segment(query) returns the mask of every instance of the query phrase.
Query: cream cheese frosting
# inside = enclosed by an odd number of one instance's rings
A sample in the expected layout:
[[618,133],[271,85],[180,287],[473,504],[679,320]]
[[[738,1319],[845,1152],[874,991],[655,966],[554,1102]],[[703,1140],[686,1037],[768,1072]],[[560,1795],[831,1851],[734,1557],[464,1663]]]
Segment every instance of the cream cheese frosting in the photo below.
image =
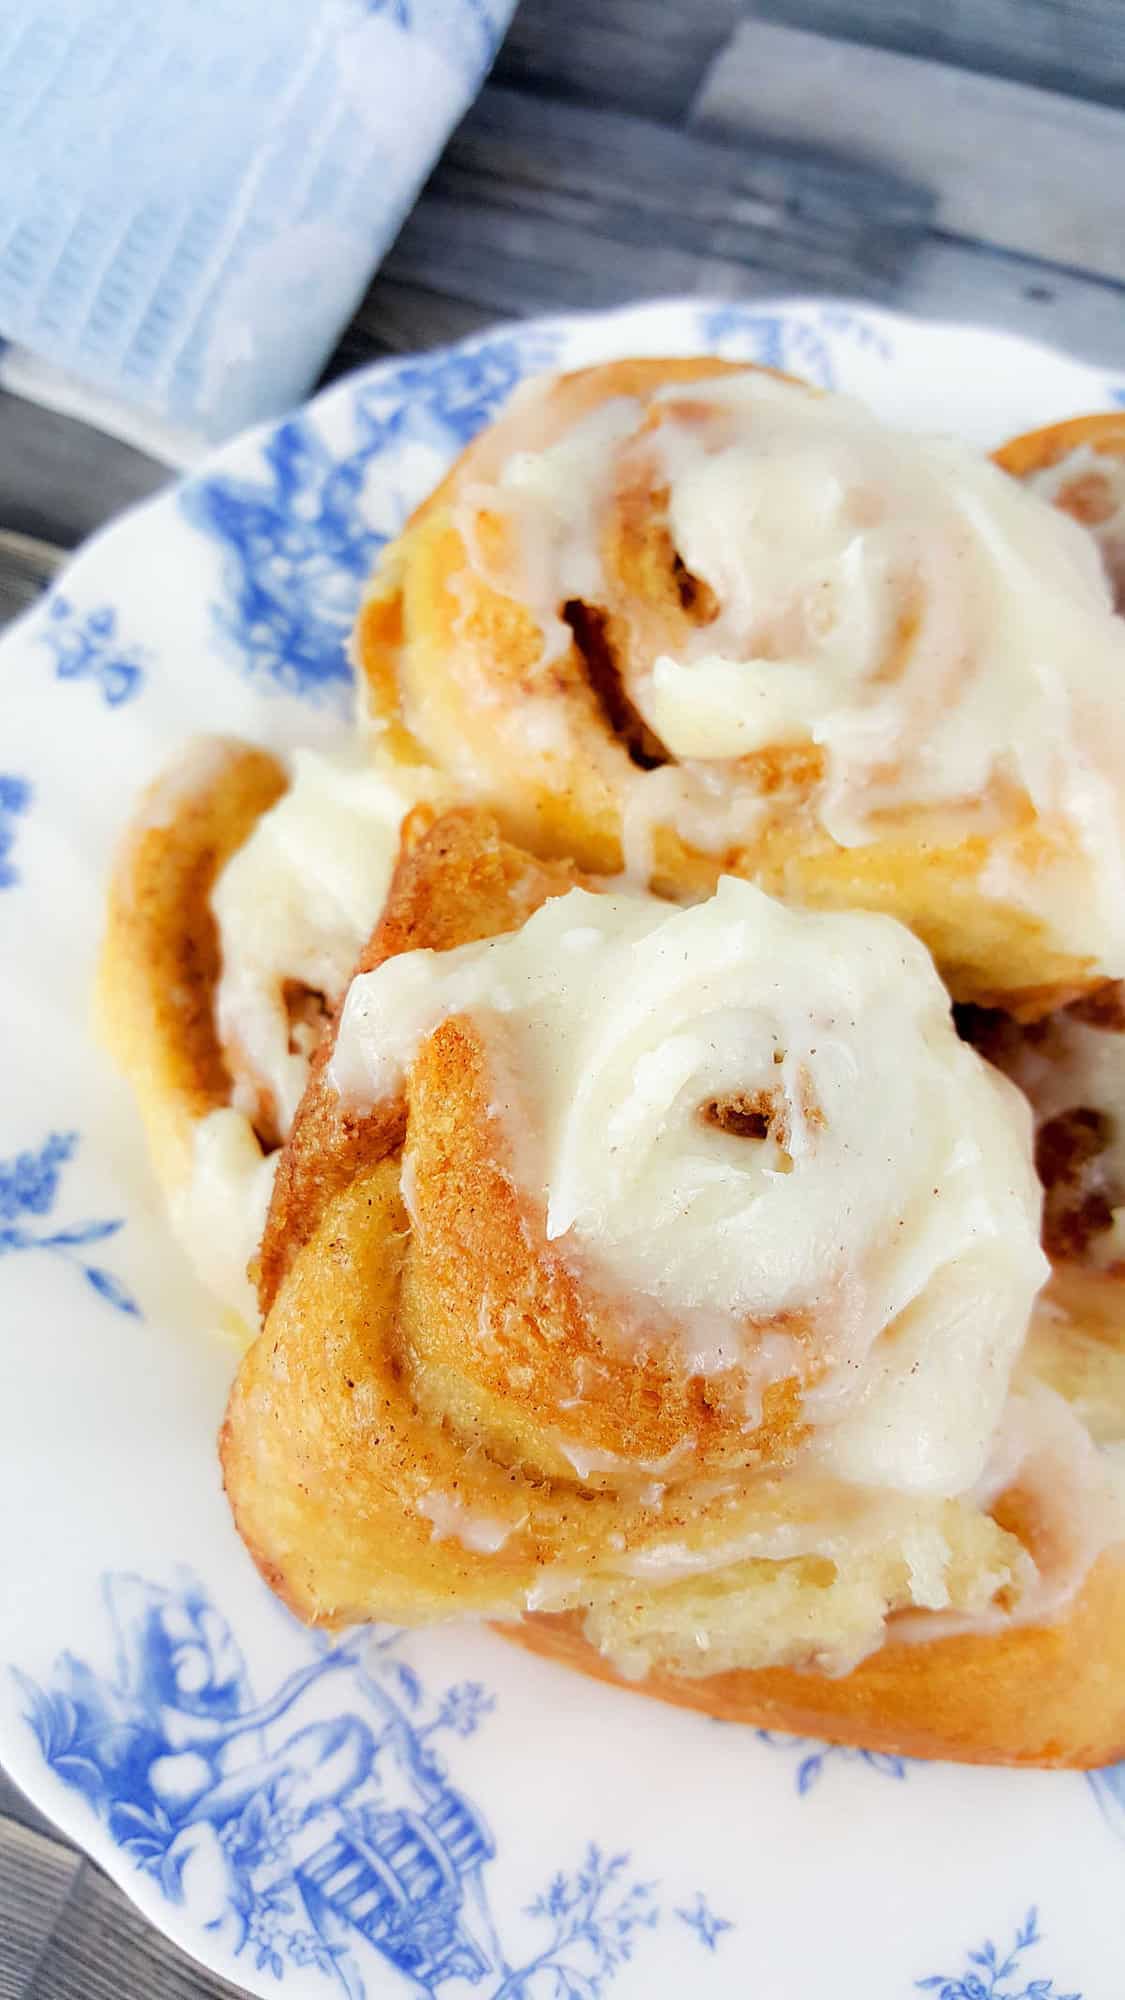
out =
[[[211,898],[222,945],[216,1016],[221,1037],[269,1091],[279,1132],[287,1133],[307,1080],[310,1043],[290,1022],[284,987],[291,981],[333,1002],[342,992],[385,899],[398,850],[401,822],[412,805],[438,795],[436,775],[424,768],[392,769],[303,749],[293,754],[291,785],[221,872]],[[237,1107],[252,1114],[253,1102]]]
[[789,911],[743,880],[725,879],[713,898],[684,911],[642,894],[595,895],[578,889],[545,904],[519,932],[445,952],[406,952],[351,983],[331,1069],[344,1100],[360,1109],[398,1091],[420,1042],[446,1017],[468,1015],[492,1056],[494,1105],[509,1138],[515,1171],[541,1210],[552,1243],[678,1328],[684,1365],[694,1373],[752,1364],[762,1336],[802,1318],[827,1371],[811,1395],[825,1475],[927,1493],[961,1493],[981,1475],[1045,1263],[1037,1244],[1039,1203],[1026,1102],[955,1035],[944,990],[923,947],[891,918]]
[[[664,387],[647,400],[616,396],[554,439],[485,463],[492,476],[466,487],[456,510],[471,558],[490,583],[525,602],[543,633],[543,674],[571,636],[561,614],[568,601],[606,602],[603,538],[614,508],[634,485],[664,509],[674,552],[709,592],[712,616],[678,622],[665,649],[623,608],[633,636],[622,659],[626,692],[644,721],[681,765],[729,773],[743,794],[753,791],[732,762],[773,746],[815,745],[825,762],[812,810],[835,842],[858,846],[877,837],[885,814],[955,808],[979,823],[983,799],[1022,791],[1038,811],[1067,828],[1077,861],[1030,874],[1010,864],[990,889],[1048,919],[1060,941],[1113,976],[1125,970],[1125,719],[1117,693],[1125,678],[1125,625],[1117,618],[1098,543],[1054,505],[1059,468],[1023,485],[955,439],[906,435],[880,424],[861,404],[754,371]],[[471,519],[482,508],[508,519],[508,554],[487,564],[477,548]],[[1097,532],[1108,561],[1122,513],[1116,501]],[[534,437],[537,408],[524,397],[519,422]],[[636,771],[629,782],[639,797],[653,791],[653,776]],[[730,815],[715,814],[714,846],[730,836]],[[671,824],[681,825],[676,798],[661,797]]]
[[189,1250],[196,1269],[210,1292],[239,1319],[248,1332],[258,1324],[257,1298],[247,1269],[259,1246],[272,1192],[278,1154],[265,1154],[250,1121],[237,1109],[223,1106],[196,1123],[188,1175],[171,1200],[172,1225]]

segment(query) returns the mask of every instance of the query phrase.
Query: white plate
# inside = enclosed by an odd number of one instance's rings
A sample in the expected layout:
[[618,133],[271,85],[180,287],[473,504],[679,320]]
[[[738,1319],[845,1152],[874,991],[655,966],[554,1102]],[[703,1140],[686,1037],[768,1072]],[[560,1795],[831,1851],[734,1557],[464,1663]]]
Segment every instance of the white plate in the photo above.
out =
[[507,328],[446,351],[357,373],[285,423],[236,440],[195,476],[99,535],[1,645],[0,930],[6,1070],[0,1109],[0,1755],[17,1782],[118,1880],[154,1923],[200,1960],[260,1995],[581,2000],[745,1995],[752,2000],[889,2000],[926,1988],[950,2000],[1113,1999],[1122,1992],[1125,1766],[1093,1777],[914,1764],[724,1727],[568,1676],[475,1627],[412,1636],[379,1629],[334,1645],[299,1628],[267,1594],[233,1532],[218,1485],[214,1438],[235,1358],[161,1220],[129,1099],[88,1037],[89,994],[109,852],[140,786],[191,731],[221,729],[281,745],[336,736],[347,726],[347,627],[376,549],[523,373],[628,353],[700,350],[767,360],[862,395],[893,421],[954,429],[984,447],[1026,427],[1125,399],[1125,383],[1013,337],[822,303],[707,307],[693,301]]

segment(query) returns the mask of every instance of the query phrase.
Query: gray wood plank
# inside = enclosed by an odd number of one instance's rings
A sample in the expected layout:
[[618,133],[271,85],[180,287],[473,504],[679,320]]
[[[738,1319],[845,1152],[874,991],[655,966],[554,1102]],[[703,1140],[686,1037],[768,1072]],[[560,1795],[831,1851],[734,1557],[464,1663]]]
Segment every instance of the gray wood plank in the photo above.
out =
[[615,303],[628,298],[678,290],[738,295],[762,288],[759,280],[812,290],[865,287],[873,295],[889,295],[928,219],[932,203],[907,174],[827,163],[767,144],[730,146],[633,117],[549,99],[533,100],[494,88],[487,91],[463,123],[383,267],[385,278],[512,314]]
[[756,146],[763,140],[832,151],[850,166],[863,161],[923,180],[937,198],[936,225],[946,232],[1125,282],[1125,233],[1121,226],[1121,195],[1125,174],[1125,113],[941,65],[754,20],[745,22],[714,64],[692,112],[695,126]]
[[934,235],[923,244],[904,281],[897,301],[904,309],[928,318],[975,321],[1038,339],[1115,371],[1125,384],[1125,287],[1085,278],[1040,262],[990,251],[987,247]]
[[0,1824],[7,1820],[13,1821],[62,1845],[70,1845],[47,1818],[26,1797],[7,1776],[0,1766]]
[[349,369],[372,360],[433,347],[465,338],[490,321],[494,315],[489,308],[447,296],[443,292],[378,274],[325,369],[323,381],[332,381]]
[[235,2000],[242,1990],[200,1969],[149,1925],[114,1885],[90,1864],[85,1865],[30,1979],[20,1990],[20,2000]]
[[768,20],[984,72],[1120,108],[1125,99],[1125,11],[1120,0],[951,0],[940,6],[933,0],[761,0],[744,10]]
[[65,547],[72,547],[112,514],[155,491],[170,478],[168,468],[130,446],[84,424],[0,390],[0,527]]
[[[65,558],[65,552],[53,545],[27,536],[9,533],[0,529],[0,625],[11,619],[33,602],[50,581]],[[3,1773],[0,1773],[0,1813],[5,1809]],[[3,434],[3,415],[0,411],[0,435]]]
[[684,0],[674,5],[667,0],[566,0],[522,0],[499,56],[494,74],[497,81],[533,92],[540,91],[618,107],[644,116],[674,121],[683,117],[709,61],[732,31],[744,9],[744,0]]
[[77,1854],[27,1827],[8,1819],[0,1819],[0,2000],[21,2000],[47,1947],[55,1925],[83,1865]]
[[[631,243],[614,233],[611,223],[484,208],[434,199],[411,220],[409,240],[388,266],[389,275],[407,271],[432,278],[441,270],[452,293],[487,309],[485,317],[603,308],[649,296],[683,294],[735,297],[784,288],[797,282],[793,262],[785,256],[757,258],[753,267],[730,258],[665,243]],[[821,274],[821,288],[832,289],[832,277]]]

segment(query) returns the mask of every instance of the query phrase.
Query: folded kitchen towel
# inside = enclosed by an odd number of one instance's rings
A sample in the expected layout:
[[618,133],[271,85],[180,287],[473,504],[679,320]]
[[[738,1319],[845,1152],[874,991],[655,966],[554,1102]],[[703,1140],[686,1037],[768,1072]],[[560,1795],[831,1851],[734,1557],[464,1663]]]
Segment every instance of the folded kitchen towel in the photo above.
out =
[[108,398],[143,408],[179,431],[214,438],[287,407],[310,386],[453,126],[480,86],[516,0],[0,0],[0,335]]

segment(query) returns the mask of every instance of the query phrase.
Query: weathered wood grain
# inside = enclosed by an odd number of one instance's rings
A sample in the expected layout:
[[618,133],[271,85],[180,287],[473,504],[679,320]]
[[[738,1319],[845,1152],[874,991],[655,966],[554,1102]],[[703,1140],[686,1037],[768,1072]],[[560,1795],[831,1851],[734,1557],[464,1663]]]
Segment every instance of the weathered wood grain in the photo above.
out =
[[495,317],[489,308],[451,297],[440,291],[396,280],[381,273],[374,281],[324,372],[325,383],[368,361],[442,345],[468,336]]
[[496,80],[522,89],[578,98],[673,122],[682,117],[710,59],[733,30],[745,8],[744,0],[605,0],[522,0],[499,56],[494,74]]
[[695,126],[754,146],[771,142],[835,153],[849,167],[864,161],[925,182],[937,199],[936,226],[947,232],[1125,283],[1125,233],[1121,225],[1121,193],[1125,172],[1125,117],[1102,107],[938,64],[753,20],[744,23],[713,65],[692,111]]
[[170,476],[167,468],[143,453],[84,424],[0,390],[0,527],[72,547],[116,512],[155,491]]
[[22,2000],[83,1864],[78,1854],[12,1819],[0,1819],[0,2000]]
[[732,146],[633,117],[553,100],[527,98],[496,88],[487,91],[459,129],[382,269],[387,278],[509,313],[607,304],[664,291],[744,293],[764,275],[775,285],[827,290],[861,283],[870,295],[889,296],[931,212],[931,199],[904,174],[801,157],[769,144]]
[[85,1865],[29,1981],[19,1990],[20,2000],[236,2000],[242,1990],[198,1968],[148,1924],[117,1888],[89,1864]]
[[[65,552],[53,545],[24,535],[10,533],[0,529],[0,625],[6,623],[31,604],[49,582],[65,558]],[[0,1774],[0,1813],[6,1809],[3,1778]]]
[[[1102,103],[1119,110],[1125,102],[1125,9],[1119,0],[951,0],[943,6],[929,0],[758,0],[743,10],[761,18],[983,72]],[[572,59],[578,70],[582,60],[580,51]]]
[[966,241],[932,235],[924,242],[904,280],[895,303],[924,317],[973,322],[1003,328],[1031,339],[1039,339],[1113,371],[1125,385],[1125,288],[1014,255],[1005,255]]

